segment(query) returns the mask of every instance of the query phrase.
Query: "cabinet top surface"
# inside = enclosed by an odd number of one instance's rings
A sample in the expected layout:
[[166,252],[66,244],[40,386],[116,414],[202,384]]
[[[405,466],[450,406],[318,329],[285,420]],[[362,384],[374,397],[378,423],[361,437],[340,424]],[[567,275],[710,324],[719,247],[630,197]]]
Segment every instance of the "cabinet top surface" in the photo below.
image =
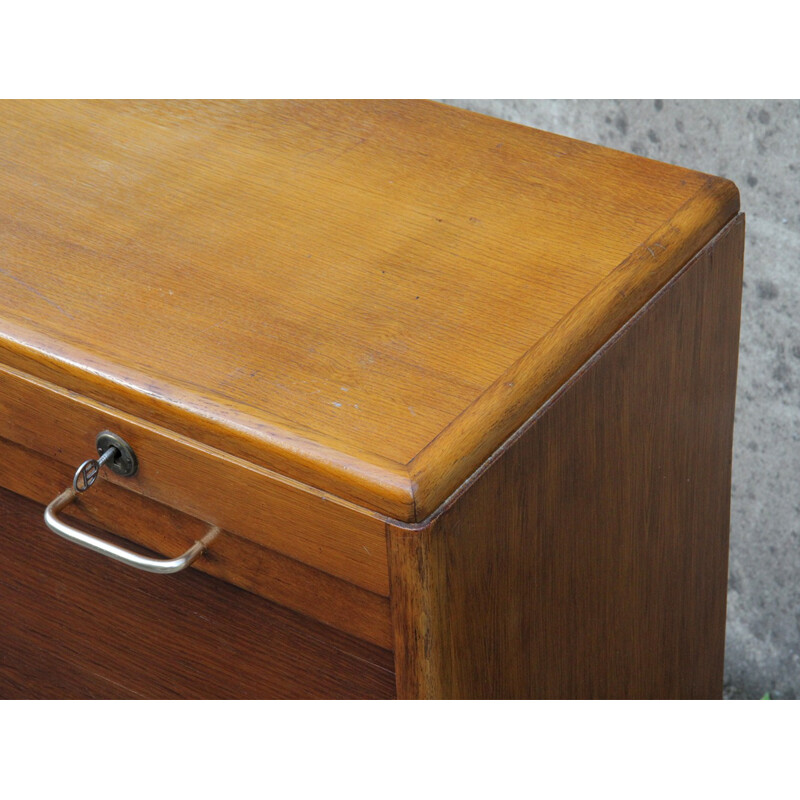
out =
[[0,108],[0,361],[393,518],[414,522],[431,513],[612,334],[737,212],[738,192],[728,181],[429,102],[16,102]]

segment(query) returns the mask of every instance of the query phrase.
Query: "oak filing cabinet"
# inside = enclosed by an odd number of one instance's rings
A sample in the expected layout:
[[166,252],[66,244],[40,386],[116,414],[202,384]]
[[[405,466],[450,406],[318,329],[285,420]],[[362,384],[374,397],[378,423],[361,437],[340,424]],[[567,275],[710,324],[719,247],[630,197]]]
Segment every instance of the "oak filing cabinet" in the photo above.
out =
[[432,103],[430,102],[9,102],[0,115],[0,697],[209,697],[592,698],[720,697],[722,682],[732,435],[744,226],[736,186],[725,180]]

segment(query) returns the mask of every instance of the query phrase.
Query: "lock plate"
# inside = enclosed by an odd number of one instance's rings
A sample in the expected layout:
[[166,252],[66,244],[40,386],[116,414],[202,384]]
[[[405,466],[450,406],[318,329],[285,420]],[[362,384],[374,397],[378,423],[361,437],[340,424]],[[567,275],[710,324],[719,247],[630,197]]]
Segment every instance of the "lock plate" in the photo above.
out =
[[100,457],[111,447],[116,448],[117,454],[108,460],[106,464],[113,472],[121,476],[128,477],[135,475],[138,469],[138,461],[132,448],[119,436],[109,431],[103,431],[96,437],[96,447]]

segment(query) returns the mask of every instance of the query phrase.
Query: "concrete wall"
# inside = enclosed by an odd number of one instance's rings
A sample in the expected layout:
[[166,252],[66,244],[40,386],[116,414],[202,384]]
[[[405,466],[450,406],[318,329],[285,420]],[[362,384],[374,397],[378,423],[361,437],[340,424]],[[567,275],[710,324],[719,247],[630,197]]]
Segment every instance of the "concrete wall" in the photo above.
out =
[[726,697],[794,697],[800,693],[800,312],[800,101],[573,101],[471,100],[446,102],[505,119],[728,178],[739,186],[747,227],[739,376],[735,432],[726,662]]

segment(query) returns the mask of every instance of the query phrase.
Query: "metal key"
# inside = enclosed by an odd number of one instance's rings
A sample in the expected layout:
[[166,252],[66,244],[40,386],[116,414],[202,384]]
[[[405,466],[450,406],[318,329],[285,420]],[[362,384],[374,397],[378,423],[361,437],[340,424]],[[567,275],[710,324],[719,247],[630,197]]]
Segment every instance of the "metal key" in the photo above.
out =
[[77,469],[73,479],[73,488],[78,492],[84,492],[90,488],[96,480],[103,465],[118,456],[119,452],[116,447],[111,446],[102,453],[99,459],[89,459],[82,463]]
[[72,485],[76,492],[84,492],[92,486],[99,475],[101,468],[107,464],[112,471],[119,475],[126,477],[134,475],[138,469],[138,461],[131,447],[119,436],[109,431],[103,431],[96,437],[96,442],[99,458],[86,460],[78,468],[74,476]]

